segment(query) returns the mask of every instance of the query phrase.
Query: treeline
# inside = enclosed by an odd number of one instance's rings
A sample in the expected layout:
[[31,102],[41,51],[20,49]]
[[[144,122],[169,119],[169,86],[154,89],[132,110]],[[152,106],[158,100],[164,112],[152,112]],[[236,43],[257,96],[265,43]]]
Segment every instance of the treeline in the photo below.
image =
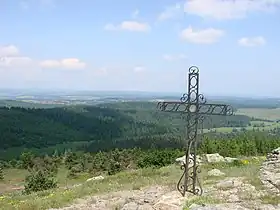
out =
[[[26,149],[19,157],[19,159],[5,160],[0,161],[5,167],[14,167],[25,168],[26,164],[26,159],[31,160],[37,157],[37,158],[54,156],[59,159],[63,160],[71,154],[71,158],[76,160],[73,162],[81,163],[80,159],[89,158],[94,158],[90,160],[90,162],[96,164],[101,166],[92,165],[92,170],[103,171],[110,166],[106,165],[112,160],[121,163],[123,169],[127,168],[129,164],[130,167],[143,164],[145,158],[157,160],[154,162],[159,162],[160,166],[162,165],[156,157],[164,158],[165,155],[169,162],[174,162],[174,158],[184,154],[184,146],[187,142],[182,140],[182,145],[170,142],[170,144],[168,148],[161,147],[161,145],[150,148],[141,148],[137,147],[124,149],[117,148],[113,148],[109,151],[105,151],[91,152],[89,147],[87,152],[81,151],[72,151],[68,149],[60,152],[55,150],[49,155],[36,155],[30,150]],[[271,135],[269,133],[261,132],[252,132],[248,131],[248,132],[231,135],[221,135],[218,137],[214,135],[207,135],[200,138],[198,145],[198,153],[203,154],[218,153],[224,156],[236,157],[243,156],[254,156],[265,155],[274,149],[280,147],[280,137]],[[149,166],[155,165],[154,163]]]
[[[144,103],[138,102],[138,105],[132,102],[132,104],[122,103],[115,104],[116,108],[100,106],[77,106],[71,107],[43,109],[7,107],[0,108],[0,159],[9,159],[19,155],[25,148],[33,150],[39,153],[47,151],[53,151],[53,147],[58,147],[62,150],[69,147],[75,150],[80,150],[94,152],[101,150],[107,151],[116,148],[132,148],[136,147],[143,148],[166,148],[181,147],[181,141],[185,133],[186,116],[175,113],[166,113],[156,110],[156,106],[151,109],[150,103]],[[250,122],[250,118],[246,116],[233,116],[229,117],[219,116],[215,116],[204,122],[203,128],[218,127],[240,127],[245,126]]]
[[[4,179],[3,168],[19,168],[28,170],[30,174],[26,177],[25,184],[25,193],[44,190],[57,187],[56,179],[58,168],[67,168],[69,178],[75,179],[82,173],[87,173],[96,176],[102,174],[113,175],[121,171],[135,169],[151,167],[162,167],[174,163],[176,158],[184,155],[184,147],[179,149],[165,148],[157,148],[143,149],[139,148],[125,149],[113,149],[107,152],[97,152],[93,153],[87,152],[74,152],[67,150],[61,153],[56,151],[51,155],[36,156],[30,151],[26,151],[21,154],[19,159],[15,159],[8,161],[0,161],[0,181]],[[224,156],[236,157],[243,156],[250,156],[265,155],[280,146],[280,138],[263,133],[250,132],[246,132],[230,138],[219,139],[208,136],[203,138],[198,146],[198,152],[200,155],[208,153],[218,153]],[[238,166],[242,165],[242,161],[235,161],[231,164]]]
[[[250,156],[265,155],[270,152],[274,149],[280,147],[280,135],[273,135],[272,133],[268,132],[247,131],[245,132],[233,133],[229,134],[209,135],[204,137],[199,146],[199,153],[218,153],[224,156],[229,156],[233,157],[238,156]],[[279,130],[274,130],[275,132],[279,132]]]

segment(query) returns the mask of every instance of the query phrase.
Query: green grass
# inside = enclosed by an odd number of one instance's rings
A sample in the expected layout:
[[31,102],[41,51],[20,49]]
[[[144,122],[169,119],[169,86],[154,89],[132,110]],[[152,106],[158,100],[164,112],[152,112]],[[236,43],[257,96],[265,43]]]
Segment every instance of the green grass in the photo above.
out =
[[202,205],[209,204],[215,204],[222,203],[222,200],[218,199],[208,196],[203,196],[199,197],[194,197],[194,198],[187,201],[183,210],[189,210],[192,204]]
[[[123,190],[138,190],[145,186],[160,185],[169,186],[172,190],[176,190],[176,184],[178,179],[182,173],[179,166],[172,165],[158,169],[148,168],[139,170],[125,171],[112,176],[105,177],[105,179],[100,181],[84,182],[88,177],[93,175],[84,174],[75,180],[71,180],[67,179],[65,169],[59,169],[58,179],[60,187],[56,189],[42,192],[34,193],[30,195],[25,195],[20,192],[7,193],[3,196],[0,196],[0,209],[6,210],[15,209],[26,210],[45,209],[61,207],[73,202],[77,199],[86,197],[90,195],[94,195]],[[226,174],[226,177],[244,177],[248,183],[250,183],[261,190],[261,184],[258,178],[259,169],[263,159],[262,158],[258,159],[248,158],[249,163],[241,166],[236,166],[232,164],[223,163],[215,164],[208,164],[203,166],[200,176],[203,188],[214,184],[225,177],[209,177],[206,173],[213,168],[219,169]],[[217,203],[221,200],[214,198],[207,197],[207,195],[187,201],[185,210],[193,203],[199,204],[204,203]],[[4,183],[15,183],[23,179],[23,176],[20,170],[9,170],[4,172],[12,177],[8,179]],[[272,196],[268,196],[262,199],[267,203],[275,203],[277,199]],[[66,181],[68,186],[70,186],[76,183],[82,183],[82,185],[72,188],[65,189]]]
[[181,173],[179,167],[171,166],[159,169],[153,169],[151,168],[140,170],[126,172],[122,172],[116,175],[108,177],[103,180],[99,181],[85,182],[80,186],[66,190],[61,188],[38,193],[34,193],[30,195],[24,195],[21,193],[13,193],[0,197],[0,209],[6,210],[13,209],[18,209],[23,210],[56,208],[61,206],[72,202],[76,199],[86,197],[84,196],[90,195],[128,189],[133,190],[139,189],[144,186],[161,184],[164,185],[175,185],[174,180],[177,180]]
[[265,204],[269,204],[276,205],[280,204],[280,196],[274,195],[269,195],[271,196],[265,195],[267,196],[262,196],[261,199],[262,203]]
[[[0,194],[3,193],[7,193],[12,192],[17,190],[15,189],[23,189],[24,187],[24,183],[26,175],[28,175],[28,171],[23,169],[5,169],[4,172],[4,180],[0,182]],[[59,187],[69,187],[78,183],[84,182],[85,181],[89,178],[93,176],[87,173],[81,174],[75,179],[71,179],[67,178],[68,172],[69,171],[64,168],[60,168],[58,171],[57,177],[56,177],[58,184]]]

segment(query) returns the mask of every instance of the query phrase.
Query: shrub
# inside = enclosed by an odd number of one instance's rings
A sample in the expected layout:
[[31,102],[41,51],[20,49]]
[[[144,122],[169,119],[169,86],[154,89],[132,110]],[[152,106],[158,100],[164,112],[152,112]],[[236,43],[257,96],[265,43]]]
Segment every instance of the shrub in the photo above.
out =
[[239,159],[235,160],[229,165],[240,167],[240,166],[244,166],[245,165],[243,161],[241,160],[237,160]]
[[20,155],[20,159],[22,163],[22,167],[25,169],[27,169],[32,168],[34,164],[33,165],[33,161],[34,155],[30,152],[24,152]]
[[37,171],[33,170],[30,175],[27,176],[25,180],[25,193],[30,194],[31,192],[35,192],[42,191],[50,189],[58,187],[57,186],[57,184],[53,177],[50,174],[43,170],[39,170]]
[[107,168],[108,174],[109,175],[113,175],[121,171],[121,166],[119,162],[112,160],[111,160],[108,165],[108,170]]
[[78,161],[78,157],[76,153],[69,151],[65,153],[65,155],[64,162],[67,168],[70,169],[75,165],[76,165]]
[[76,178],[78,173],[79,173],[83,171],[83,166],[81,164],[77,164],[73,166],[69,169],[67,177],[68,176],[70,178]]
[[179,156],[183,154],[180,151],[176,150],[155,150],[145,153],[138,159],[137,166],[141,168],[150,167],[163,167],[171,164],[174,163],[175,159],[179,157]]
[[56,175],[58,170],[58,165],[48,156],[43,157],[45,158],[38,157],[34,158],[33,161],[33,167],[28,169],[30,172],[37,171],[41,170],[42,171],[45,173],[51,175],[49,176],[54,176]]

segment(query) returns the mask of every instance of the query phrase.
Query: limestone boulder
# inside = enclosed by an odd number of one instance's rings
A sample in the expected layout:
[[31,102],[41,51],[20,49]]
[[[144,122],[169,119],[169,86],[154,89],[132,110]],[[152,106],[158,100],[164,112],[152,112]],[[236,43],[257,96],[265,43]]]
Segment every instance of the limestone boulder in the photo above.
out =
[[215,163],[222,162],[226,161],[224,159],[224,157],[217,153],[213,153],[215,154],[207,154],[205,155],[206,157],[207,162],[210,163]]
[[213,176],[217,177],[219,176],[223,176],[226,174],[222,172],[218,169],[213,169],[209,171],[208,172],[208,176]]
[[[186,157],[184,154],[184,156],[178,158],[174,161],[178,164],[183,165],[186,163]],[[196,157],[197,157],[196,161],[197,159],[197,164],[201,164],[203,162],[201,156],[197,155]],[[194,164],[193,163],[193,160],[192,162],[193,155],[192,154],[188,157],[190,157],[190,165]]]

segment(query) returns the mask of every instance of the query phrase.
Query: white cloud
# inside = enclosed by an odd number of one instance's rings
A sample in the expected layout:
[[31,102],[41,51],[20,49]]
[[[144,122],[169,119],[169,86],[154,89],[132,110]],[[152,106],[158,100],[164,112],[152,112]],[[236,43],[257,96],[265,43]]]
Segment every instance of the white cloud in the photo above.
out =
[[4,46],[0,46],[0,67],[11,68],[36,67],[66,69],[82,69],[86,67],[85,63],[76,58],[66,58],[59,60],[49,60],[37,61],[27,56],[21,55],[19,50],[16,46],[12,45],[8,45]]
[[212,18],[221,20],[224,19],[235,19],[242,18],[246,17],[249,13],[258,12],[267,12],[276,10],[280,5],[280,0],[206,0],[187,0],[184,6],[184,10],[186,13],[196,15],[205,18]]
[[40,62],[40,66],[44,68],[54,68],[71,69],[84,69],[86,67],[86,63],[83,62],[76,58],[64,58],[66,59],[56,60],[45,60]]
[[169,61],[174,61],[186,59],[188,57],[184,54],[180,54],[176,55],[165,54],[164,56],[163,54],[163,59]]
[[143,23],[135,21],[123,21],[122,23],[118,25],[108,24],[103,28],[106,30],[125,30],[129,31],[144,32],[148,31],[150,28],[149,24],[145,23]]
[[28,67],[26,66],[30,67],[33,63],[34,64],[33,60],[31,58],[27,57],[20,57],[14,56],[16,57],[2,57],[0,60],[0,67]]
[[40,62],[40,66],[44,68],[59,68],[61,64],[59,61],[55,60],[45,60]]
[[19,54],[19,50],[16,46],[12,45],[7,45],[5,46],[0,46],[0,57],[13,56],[15,56]]
[[180,35],[182,39],[192,43],[203,44],[211,44],[217,42],[225,33],[223,30],[211,28],[204,29],[198,30],[194,30],[190,25],[189,27],[183,30]]
[[157,19],[160,21],[163,21],[168,19],[175,18],[181,15],[183,15],[182,7],[184,7],[179,3],[178,3],[173,6],[168,7],[161,13],[159,15]]
[[138,73],[142,72],[146,70],[146,68],[142,66],[137,66],[135,67],[134,67],[133,71],[136,73]]
[[21,56],[20,53],[19,49],[16,46],[12,45],[7,45],[3,46],[0,46],[0,67],[23,67],[30,66],[34,63],[32,59],[28,57],[24,56]]
[[261,36],[256,36],[258,37],[244,37],[238,40],[238,44],[242,46],[249,47],[262,46],[266,44],[266,40]]

